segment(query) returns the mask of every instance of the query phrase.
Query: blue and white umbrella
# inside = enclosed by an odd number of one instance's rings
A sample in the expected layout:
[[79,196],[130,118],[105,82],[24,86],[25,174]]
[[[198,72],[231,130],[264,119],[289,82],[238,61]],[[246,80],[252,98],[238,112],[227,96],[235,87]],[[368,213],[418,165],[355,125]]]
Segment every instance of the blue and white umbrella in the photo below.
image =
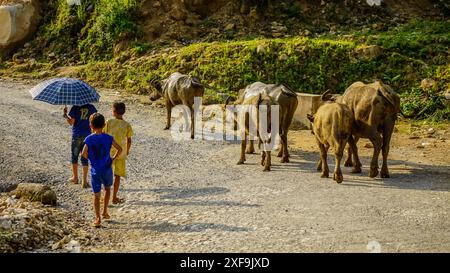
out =
[[75,105],[80,106],[91,103],[98,102],[100,97],[100,96],[95,89],[86,83],[80,80],[71,78],[55,78],[43,82],[37,85],[30,90],[33,99],[46,102],[55,105]]

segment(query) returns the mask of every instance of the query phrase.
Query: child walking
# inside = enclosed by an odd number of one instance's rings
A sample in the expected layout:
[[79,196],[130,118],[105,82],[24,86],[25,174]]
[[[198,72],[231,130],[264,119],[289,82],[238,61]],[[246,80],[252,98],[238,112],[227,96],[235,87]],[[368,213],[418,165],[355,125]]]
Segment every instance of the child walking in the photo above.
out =
[[[113,137],[102,132],[105,125],[105,120],[104,116],[96,112],[95,114],[91,115],[89,120],[91,129],[93,133],[85,138],[82,154],[83,157],[89,160],[91,167],[90,173],[91,177],[92,190],[94,194],[94,208],[96,219],[92,226],[100,228],[101,224],[100,207],[101,187],[103,184],[105,192],[104,203],[102,216],[105,220],[110,218],[107,209],[110,196],[110,190],[113,180],[112,163],[122,151],[122,148],[114,141]],[[110,152],[112,145],[117,150],[113,157],[110,156]]]
[[[77,185],[79,181],[78,176],[78,159],[84,145],[84,140],[87,136],[91,134],[91,130],[89,126],[89,118],[92,114],[97,112],[96,108],[91,104],[87,104],[82,106],[75,106],[71,107],[69,114],[67,114],[68,109],[65,106],[63,109],[63,116],[72,127],[71,157],[72,171],[72,176],[68,181]],[[88,167],[88,162],[85,158],[81,157],[82,171],[82,187],[86,188],[90,187],[87,181]]]
[[[131,125],[123,119],[123,115],[124,115],[126,111],[126,105],[122,102],[114,102],[112,109],[112,113],[114,118],[107,121],[104,130],[105,133],[111,135],[118,144],[122,148],[122,152],[118,156],[116,160],[114,161],[112,166],[114,177],[113,193],[112,202],[114,204],[123,203],[121,202],[125,201],[117,196],[120,184],[121,177],[126,177],[126,160],[130,150],[131,146],[131,138],[133,135],[133,131]],[[118,151],[113,147],[111,150],[111,155],[115,154]]]

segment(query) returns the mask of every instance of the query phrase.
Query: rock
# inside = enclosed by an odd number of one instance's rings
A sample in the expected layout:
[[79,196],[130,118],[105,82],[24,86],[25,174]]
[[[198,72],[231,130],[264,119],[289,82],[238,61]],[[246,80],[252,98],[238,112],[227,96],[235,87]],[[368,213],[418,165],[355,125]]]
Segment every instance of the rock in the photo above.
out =
[[369,45],[371,46],[367,46],[357,47],[359,48],[355,49],[355,53],[357,56],[359,58],[367,60],[371,60],[376,58],[382,54],[382,48],[376,45]]
[[14,1],[9,1],[7,5],[0,6],[0,56],[6,55],[23,44],[27,40],[32,37],[37,29],[41,17],[40,12],[41,14],[40,4],[39,0],[16,0]]
[[421,83],[420,87],[424,90],[429,90],[433,89],[436,85],[436,81],[432,79],[426,78],[422,80]]
[[448,89],[444,94],[444,99],[445,97],[444,103],[450,110],[450,89]]
[[44,78],[45,78],[51,75],[51,72],[46,70],[39,72],[39,77]]
[[266,52],[267,51],[265,46],[261,44],[257,46],[256,50],[258,54],[265,54]]
[[311,125],[310,121],[307,118],[307,114],[315,114],[317,110],[320,106],[322,104],[321,95],[310,94],[306,93],[297,93],[298,106],[294,114],[294,125],[300,129],[309,129]]
[[289,57],[285,54],[283,54],[279,56],[279,60],[282,61],[286,61],[288,58]]
[[52,52],[48,54],[48,57],[53,58],[57,55],[53,52]]
[[66,243],[65,249],[73,253],[80,253],[81,251],[80,243],[79,242],[75,240],[71,240],[67,245]]
[[7,217],[1,217],[0,220],[0,228],[5,229],[3,230],[7,230],[11,228],[12,226],[12,221]]
[[11,192],[13,194],[18,198],[33,202],[37,201],[42,203],[48,205],[56,206],[56,193],[48,186],[43,184],[33,183],[19,183],[16,189]]
[[228,23],[225,27],[225,31],[230,31],[235,29],[235,24],[231,23],[229,25]]
[[372,144],[373,143],[367,143],[363,146],[366,148],[374,148]]

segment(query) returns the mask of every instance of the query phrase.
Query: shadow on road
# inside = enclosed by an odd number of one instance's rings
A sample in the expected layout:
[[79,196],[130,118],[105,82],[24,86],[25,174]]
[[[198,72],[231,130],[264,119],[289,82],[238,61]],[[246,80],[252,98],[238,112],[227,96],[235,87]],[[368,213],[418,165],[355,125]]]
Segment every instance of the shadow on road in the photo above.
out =
[[196,201],[165,201],[162,200],[158,201],[136,201],[128,202],[133,205],[150,206],[223,206],[246,207],[260,207],[260,205],[256,204],[248,204],[232,201],[200,201],[202,200]]
[[[411,189],[422,190],[445,191],[450,191],[450,166],[438,166],[418,163],[400,160],[388,160],[388,164],[390,172],[391,178],[368,178],[369,168],[371,157],[367,156],[359,156],[363,165],[363,171],[359,174],[354,174],[350,173],[351,168],[341,166],[344,174],[344,181],[341,185],[348,186],[369,187],[388,188]],[[297,150],[291,151],[291,160],[289,164],[280,164],[278,158],[273,161],[272,171],[291,171],[300,170],[312,173],[316,173],[319,178],[320,174],[316,170],[317,162],[319,158],[319,153]],[[330,176],[331,178],[334,167],[334,154],[328,153],[328,162],[330,170]],[[381,156],[379,162],[381,169]]]
[[209,223],[194,223],[190,224],[182,225],[173,224],[168,222],[161,222],[163,223],[158,223],[147,225],[142,229],[151,230],[161,232],[203,232],[207,230],[215,230],[229,232],[249,232],[254,230],[250,228],[232,226],[219,224]]

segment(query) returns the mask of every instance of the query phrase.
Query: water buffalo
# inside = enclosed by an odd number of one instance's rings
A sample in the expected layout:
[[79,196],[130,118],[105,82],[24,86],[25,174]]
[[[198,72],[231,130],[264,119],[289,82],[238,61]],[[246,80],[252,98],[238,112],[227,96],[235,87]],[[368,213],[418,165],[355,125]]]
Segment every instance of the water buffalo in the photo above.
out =
[[[259,94],[266,94],[272,98],[277,105],[279,105],[280,117],[279,126],[279,131],[281,142],[281,148],[277,156],[282,158],[280,162],[285,163],[289,162],[289,155],[287,146],[288,142],[287,137],[289,128],[292,122],[294,114],[298,105],[297,94],[286,86],[282,84],[265,84],[260,82],[256,82],[249,85],[240,91],[237,100],[233,103],[236,105],[242,104],[246,98]],[[250,140],[246,153],[254,153],[254,141]]]
[[[397,116],[400,111],[400,97],[393,91],[391,87],[379,81],[375,81],[374,83],[368,84],[361,82],[356,82],[349,86],[344,93],[337,101],[347,105],[353,113],[354,121],[352,128],[352,133],[356,144],[359,138],[367,138],[372,142],[374,149],[370,168],[369,177],[376,177],[378,174],[378,159],[380,151],[382,151],[383,161],[380,177],[385,178],[389,178],[389,173],[387,163],[390,142]],[[348,147],[348,157],[344,165],[354,167],[354,172],[361,172],[361,163],[358,158],[356,148]]]
[[317,166],[317,170],[322,172],[322,177],[329,177],[329,170],[327,162],[327,153],[329,148],[332,147],[334,151],[336,161],[333,179],[338,183],[340,183],[344,180],[340,166],[344,151],[347,142],[353,147],[355,144],[351,133],[353,121],[353,116],[351,110],[344,104],[334,102],[332,103],[326,103],[319,107],[315,115],[307,115],[308,119],[313,123],[312,130],[320,150],[320,159]]
[[169,130],[171,123],[171,111],[173,106],[181,104],[187,106],[191,111],[191,138],[194,139],[194,110],[193,112],[194,97],[203,97],[204,91],[204,86],[200,82],[198,78],[176,72],[169,76],[169,78],[159,81],[153,81],[154,91],[150,96],[150,100],[154,101],[164,96],[167,112],[167,118],[165,130]]
[[[265,133],[271,133],[271,106],[277,104],[271,97],[264,93],[259,93],[247,97],[242,101],[241,105],[248,106],[254,106],[256,111],[254,116],[250,108],[246,111],[239,114],[245,115],[243,121],[244,121],[243,132],[243,136],[241,142],[241,149],[240,158],[237,164],[240,165],[246,161],[245,154],[247,139],[249,135],[249,128],[251,123],[253,123],[256,129],[259,142],[264,146],[261,152],[261,165],[264,166],[264,171],[270,171],[271,163],[271,150],[268,146],[272,139]],[[259,127],[260,121],[259,110],[260,106],[266,106],[267,112],[266,111],[267,117],[267,131],[263,132],[262,128]]]

